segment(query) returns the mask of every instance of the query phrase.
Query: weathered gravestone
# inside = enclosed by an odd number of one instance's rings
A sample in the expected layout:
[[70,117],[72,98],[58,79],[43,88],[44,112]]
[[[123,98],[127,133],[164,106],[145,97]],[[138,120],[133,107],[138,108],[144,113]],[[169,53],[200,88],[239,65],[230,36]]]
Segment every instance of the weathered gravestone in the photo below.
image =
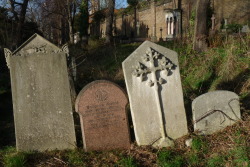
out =
[[242,30],[241,28],[241,32],[246,33],[250,33],[250,29],[248,25],[243,25]]
[[76,143],[71,100],[70,94],[69,83],[66,60],[67,46],[66,46],[61,49],[40,36],[36,34],[29,39],[13,53],[9,50],[5,48],[5,53],[7,64],[10,69],[13,105],[15,126],[16,142],[17,150],[27,151],[32,150],[36,150],[40,151],[56,149],[67,149],[74,148]]
[[156,147],[164,147],[172,145],[173,143],[171,139],[175,139],[187,134],[188,133],[187,124],[184,106],[182,89],[179,71],[179,67],[177,53],[171,50],[148,41],[145,41],[142,45],[129,56],[123,63],[123,69],[128,93],[129,97],[133,123],[134,127],[136,140],[139,145],[152,145]]
[[237,120],[241,119],[240,108],[239,103],[239,99],[238,95],[233,92],[227,91],[213,91],[215,92],[210,92],[202,95],[196,98],[192,103],[193,116],[194,124],[194,130],[198,130],[201,134],[211,134],[224,128],[235,123]]
[[85,86],[79,94],[77,98],[75,106],[76,110],[80,115],[81,124],[82,132],[84,147],[85,151],[98,150],[106,150],[120,148],[124,148],[126,149],[130,147],[130,137],[128,127],[128,122],[125,107],[128,102],[127,98],[125,94],[121,88],[111,82],[102,80],[98,80],[91,83]]

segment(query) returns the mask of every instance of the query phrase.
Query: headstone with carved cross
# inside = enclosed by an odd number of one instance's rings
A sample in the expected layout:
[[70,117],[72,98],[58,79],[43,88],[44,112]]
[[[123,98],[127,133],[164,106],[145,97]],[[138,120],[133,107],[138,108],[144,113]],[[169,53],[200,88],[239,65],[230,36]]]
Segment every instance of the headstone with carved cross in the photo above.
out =
[[76,142],[71,101],[70,90],[66,60],[66,55],[68,55],[68,48],[66,45],[60,48],[51,43],[40,36],[36,34],[29,39],[13,53],[9,50],[5,48],[5,53],[7,64],[10,70],[13,105],[14,117],[15,124],[16,144],[17,150],[25,151],[36,150],[40,151],[58,149],[70,149],[75,147],[75,142]]
[[194,130],[199,132],[201,134],[211,134],[217,131],[221,130],[230,125],[233,125],[236,121],[241,119],[240,107],[239,103],[239,99],[238,95],[233,92],[227,91],[212,91],[214,92],[209,92],[198,97],[192,102],[193,117],[194,125]]
[[212,26],[212,30],[216,29],[215,28],[215,15],[213,13],[211,18]]
[[139,145],[151,145],[157,147],[165,147],[173,145],[173,139],[176,139],[188,133],[186,116],[184,106],[182,89],[179,71],[179,66],[177,53],[171,50],[148,41],[145,41],[142,45],[129,56],[122,64],[129,98],[136,140]]

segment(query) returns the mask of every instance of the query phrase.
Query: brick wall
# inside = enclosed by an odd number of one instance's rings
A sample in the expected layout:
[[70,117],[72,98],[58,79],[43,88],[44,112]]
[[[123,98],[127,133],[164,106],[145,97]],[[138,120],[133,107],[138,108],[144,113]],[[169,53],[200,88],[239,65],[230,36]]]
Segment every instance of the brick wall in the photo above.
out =
[[214,6],[215,18],[216,16],[215,24],[217,29],[220,28],[221,22],[223,18],[226,18],[228,20],[228,24],[236,23],[241,24],[247,24],[247,22],[250,23],[250,0],[214,0],[214,5],[212,4]]
[[[137,14],[136,19],[140,22],[139,34],[136,34],[137,29],[134,28],[134,13],[124,16],[117,16],[115,20],[114,26],[116,26],[115,35],[122,36],[144,38],[153,37],[154,15],[153,5],[150,5],[147,9],[143,10],[137,10]],[[228,19],[228,24],[235,23],[242,24],[246,24],[250,22],[250,0],[211,0],[211,6],[214,11],[215,15],[215,27],[218,31],[222,23],[220,22],[224,19]],[[168,3],[163,4],[159,5],[159,4],[155,6],[156,14],[156,35],[158,39],[161,37],[161,33],[160,28],[162,28],[162,37],[166,39],[167,33],[167,27],[165,15],[166,15],[166,10],[176,9],[179,6],[182,10],[182,32],[184,33],[189,30],[187,28],[189,25],[189,19],[190,21],[192,11],[195,12],[195,9],[197,0],[182,0],[180,4],[174,1],[169,0]],[[104,35],[106,26],[104,21],[100,27]]]

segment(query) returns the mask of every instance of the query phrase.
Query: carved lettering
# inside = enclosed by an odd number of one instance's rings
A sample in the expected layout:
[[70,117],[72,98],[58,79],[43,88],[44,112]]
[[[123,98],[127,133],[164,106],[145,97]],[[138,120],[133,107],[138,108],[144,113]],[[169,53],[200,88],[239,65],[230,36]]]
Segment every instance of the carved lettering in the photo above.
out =
[[123,109],[119,104],[117,101],[115,102],[109,102],[98,105],[86,106],[86,110],[83,113],[85,114],[81,115],[85,118],[88,117],[88,128],[93,129],[101,128],[109,126],[114,126],[119,123],[120,119],[120,118],[117,114]]

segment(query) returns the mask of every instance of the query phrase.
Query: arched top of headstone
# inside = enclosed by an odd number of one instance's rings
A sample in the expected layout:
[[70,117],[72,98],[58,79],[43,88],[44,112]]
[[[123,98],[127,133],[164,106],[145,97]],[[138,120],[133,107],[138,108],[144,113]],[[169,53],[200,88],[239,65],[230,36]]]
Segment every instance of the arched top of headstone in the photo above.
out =
[[[122,100],[125,106],[128,102],[126,94],[122,88],[116,84],[112,82],[105,80],[96,80],[86,85],[80,92],[77,97],[75,104],[75,109],[77,113],[79,109],[78,108],[79,102],[85,93],[88,95],[89,95],[89,92],[86,91],[91,90],[97,90],[97,88],[102,88],[100,89],[104,90],[108,88],[112,88],[114,93],[113,92],[112,99],[115,94],[118,95],[119,92],[120,96],[124,96],[121,98],[126,100]],[[103,92],[102,90],[102,92],[99,97],[101,98],[101,96],[105,96]],[[90,92],[90,96],[92,96],[91,93],[93,92]]]
[[210,101],[218,101],[221,99],[214,98],[215,96],[219,96],[224,97],[224,98],[220,100],[225,100],[225,98],[229,98],[226,100],[239,100],[239,96],[234,92],[229,91],[225,90],[217,90],[215,91],[208,92],[206,93],[201,95],[194,99],[192,103],[194,104],[202,102],[202,101],[210,99]]

